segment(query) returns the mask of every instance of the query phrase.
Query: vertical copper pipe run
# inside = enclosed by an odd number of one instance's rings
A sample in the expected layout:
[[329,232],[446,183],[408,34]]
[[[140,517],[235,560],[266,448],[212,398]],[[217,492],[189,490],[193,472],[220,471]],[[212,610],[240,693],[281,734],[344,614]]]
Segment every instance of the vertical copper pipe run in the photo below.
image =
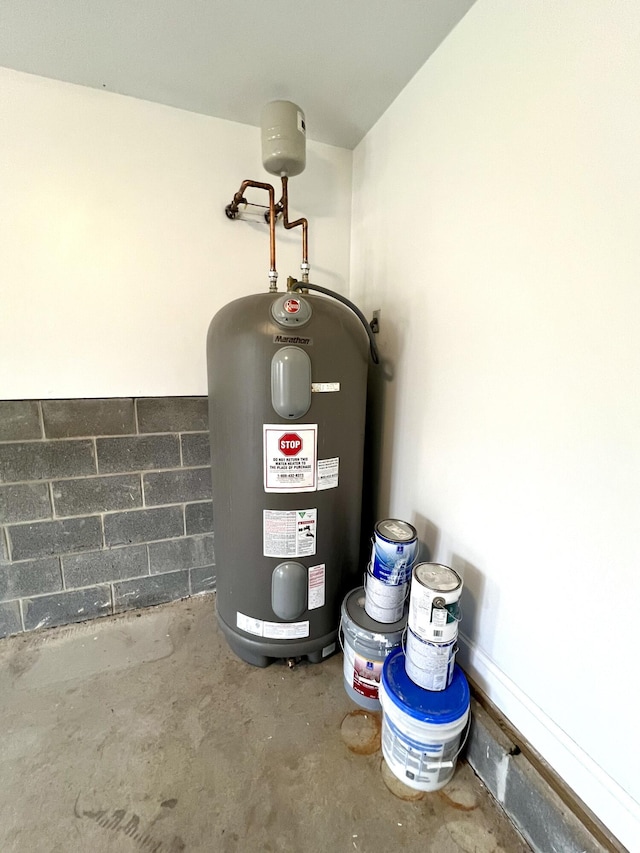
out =
[[277,211],[281,210],[283,214],[283,222],[285,229],[289,230],[299,226],[302,226],[302,252],[303,258],[302,262],[303,280],[308,280],[308,272],[309,268],[308,257],[308,222],[306,218],[299,218],[293,222],[289,222],[288,217],[288,176],[282,176],[282,196],[281,200],[276,207]]
[[274,187],[270,184],[249,180],[244,180],[234,197],[230,207],[233,212],[237,212],[238,205],[244,201],[244,192],[249,187],[267,190],[269,194],[269,221],[270,243],[270,269],[269,274],[270,286],[270,290],[276,291],[277,276],[276,263],[276,238],[275,234],[276,216],[275,193]]

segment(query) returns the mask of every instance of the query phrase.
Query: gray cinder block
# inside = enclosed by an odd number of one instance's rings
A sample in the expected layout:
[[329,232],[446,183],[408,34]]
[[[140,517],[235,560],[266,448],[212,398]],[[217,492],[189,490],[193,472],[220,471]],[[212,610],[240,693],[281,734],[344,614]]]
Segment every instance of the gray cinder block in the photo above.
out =
[[26,484],[13,484],[0,487],[0,524],[51,518],[52,514],[48,486],[43,483],[30,483]]
[[592,835],[574,813],[570,810],[529,760],[510,739],[494,720],[476,701],[472,700],[472,725],[466,747],[466,758],[474,770],[536,853],[548,853],[555,850],[564,853],[606,853],[605,849]]
[[185,467],[206,466],[210,466],[211,462],[210,455],[210,442],[208,433],[186,433],[181,435],[182,453],[183,464]]
[[70,516],[140,507],[142,503],[141,485],[139,475],[129,474],[130,475],[95,477],[57,481],[53,483],[52,490],[56,514],[60,516]]
[[557,850],[566,853],[606,853],[605,849],[596,841],[574,814],[531,766],[523,754],[510,756],[504,796],[504,809],[536,853]]
[[108,615],[112,612],[110,587],[106,586],[96,586],[85,589],[61,592],[57,594],[24,599],[23,604],[24,621],[26,631],[84,621],[98,617]]
[[46,400],[41,403],[42,407],[45,433],[46,438],[64,438],[78,436],[118,435],[136,433],[133,398],[109,398],[100,399]]
[[136,577],[148,574],[148,558],[146,545],[137,545],[129,547],[121,547],[66,556],[62,558],[63,572],[67,588],[79,587]]
[[96,473],[92,440],[69,440],[67,441],[41,441],[0,444],[0,481],[5,483],[87,475]]
[[143,475],[144,500],[147,506],[203,500],[210,498],[212,493],[211,472],[209,468],[195,468],[195,469],[148,473]]
[[184,527],[182,507],[174,506],[109,514],[104,517],[105,542],[107,546],[131,544],[173,538],[183,535]]
[[207,592],[214,591],[216,582],[215,565],[196,568],[190,570],[191,588],[191,593],[195,595],[202,592]]
[[208,427],[208,402],[206,397],[165,397],[163,398],[141,398],[136,400],[138,419],[139,433],[198,431],[206,431]]
[[157,436],[137,436],[118,438],[98,438],[96,442],[99,473],[104,474],[143,470],[166,468],[176,468],[180,466],[180,453],[178,435],[159,435]]
[[472,716],[470,733],[466,745],[466,758],[495,798],[500,802],[503,798],[507,767],[510,751],[516,747],[480,705],[472,701]]
[[99,516],[86,517],[33,523],[12,526],[7,528],[10,540],[11,557],[14,561],[94,549],[102,545],[102,529]]
[[114,593],[115,612],[136,608],[156,605],[179,599],[189,595],[189,580],[188,571],[179,571],[170,573],[116,583],[113,585]]
[[172,540],[148,545],[150,574],[169,572],[184,569],[210,565],[214,562],[213,541],[213,536],[199,536]]
[[59,557],[52,557],[38,560],[32,560],[5,565],[0,567],[0,601],[58,591],[62,589],[62,581]]
[[26,441],[32,439],[40,439],[42,435],[38,403],[32,400],[18,400],[16,401],[0,401],[0,441]]
[[16,600],[11,602],[0,603],[0,638],[13,634],[18,633],[22,631],[22,626],[20,617],[19,604]]
[[189,535],[203,533],[210,533],[213,529],[213,511],[211,501],[188,504],[185,507],[185,516],[186,534]]

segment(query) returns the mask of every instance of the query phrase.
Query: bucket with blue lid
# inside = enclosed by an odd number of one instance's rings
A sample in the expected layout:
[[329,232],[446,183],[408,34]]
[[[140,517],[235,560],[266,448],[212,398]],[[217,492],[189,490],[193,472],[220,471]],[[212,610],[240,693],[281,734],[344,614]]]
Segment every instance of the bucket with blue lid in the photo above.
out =
[[424,689],[413,682],[406,673],[404,651],[398,649],[389,654],[383,665],[379,696],[383,712],[382,737],[382,751],[388,767],[397,778],[408,786],[421,791],[435,791],[445,786],[453,776],[459,754],[465,743],[470,721],[470,695],[467,680],[459,666],[455,665],[451,682],[446,689],[435,692]]

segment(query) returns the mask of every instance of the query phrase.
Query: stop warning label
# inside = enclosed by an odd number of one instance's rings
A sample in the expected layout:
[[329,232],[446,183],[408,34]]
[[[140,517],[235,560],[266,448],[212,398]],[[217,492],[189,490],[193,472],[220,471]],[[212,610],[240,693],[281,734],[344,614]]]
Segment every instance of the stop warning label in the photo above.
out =
[[300,492],[315,491],[317,487],[317,424],[296,425],[295,429],[288,429],[282,425],[264,424],[263,429],[264,461],[264,492]]
[[289,457],[298,455],[302,448],[302,438],[296,433],[285,433],[278,441],[278,445],[280,452]]

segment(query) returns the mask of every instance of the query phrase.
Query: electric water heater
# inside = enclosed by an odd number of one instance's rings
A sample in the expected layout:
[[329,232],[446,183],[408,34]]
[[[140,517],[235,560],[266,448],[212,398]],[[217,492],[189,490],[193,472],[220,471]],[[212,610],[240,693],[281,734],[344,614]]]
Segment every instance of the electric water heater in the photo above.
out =
[[362,568],[358,566],[366,392],[369,344],[362,324],[350,309],[330,298],[292,291],[285,293],[264,293],[237,299],[219,310],[210,324],[207,343],[209,410],[211,437],[218,620],[230,646],[242,660],[264,667],[274,659],[304,657],[317,663],[335,651],[342,598],[348,590],[361,583]]

